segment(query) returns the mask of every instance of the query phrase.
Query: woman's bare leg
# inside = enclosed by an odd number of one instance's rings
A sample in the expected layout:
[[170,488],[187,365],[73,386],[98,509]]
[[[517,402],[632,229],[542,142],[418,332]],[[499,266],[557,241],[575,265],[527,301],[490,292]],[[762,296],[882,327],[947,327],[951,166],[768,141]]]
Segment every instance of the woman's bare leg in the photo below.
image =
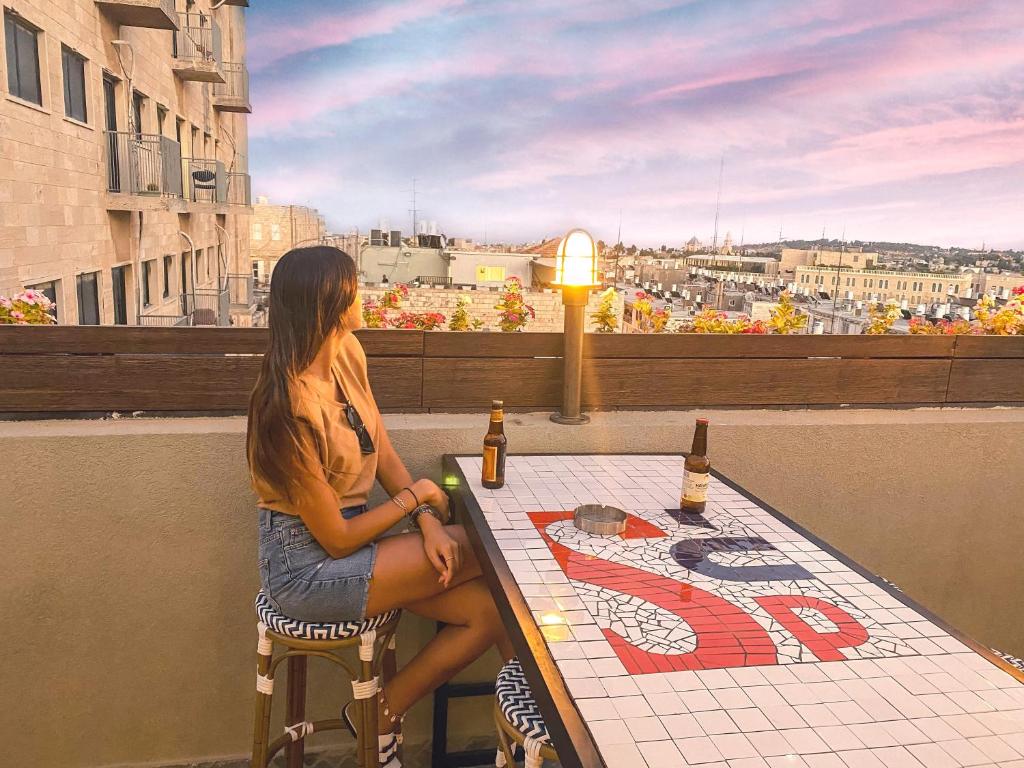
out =
[[[424,553],[421,538],[415,535],[386,538],[380,541],[368,600],[367,615],[374,615],[396,607],[447,624],[386,686],[385,696],[392,712],[404,713],[418,700],[452,677],[495,644],[504,658],[511,658],[513,651],[500,617],[461,527],[452,525],[448,531],[462,546],[463,564],[447,590],[438,582],[438,575]],[[390,723],[380,721],[381,732],[390,731]]]

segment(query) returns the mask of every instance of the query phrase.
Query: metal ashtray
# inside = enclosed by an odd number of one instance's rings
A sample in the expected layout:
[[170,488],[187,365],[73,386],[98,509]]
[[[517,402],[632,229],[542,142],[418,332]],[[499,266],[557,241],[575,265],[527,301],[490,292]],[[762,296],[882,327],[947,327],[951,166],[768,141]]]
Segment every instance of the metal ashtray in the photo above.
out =
[[574,519],[574,526],[588,533],[605,536],[609,536],[623,533],[626,528],[627,514],[622,510],[611,506],[596,504],[579,505],[575,510]]

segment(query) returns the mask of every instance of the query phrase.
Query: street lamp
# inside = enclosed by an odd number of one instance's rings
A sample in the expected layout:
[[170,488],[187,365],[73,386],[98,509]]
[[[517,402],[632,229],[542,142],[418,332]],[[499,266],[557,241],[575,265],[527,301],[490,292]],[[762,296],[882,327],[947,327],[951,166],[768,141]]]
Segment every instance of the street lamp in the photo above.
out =
[[553,284],[561,287],[562,301],[565,308],[563,336],[564,345],[563,356],[563,397],[561,411],[551,415],[551,420],[560,424],[584,424],[589,422],[589,417],[580,412],[582,363],[585,311],[590,291],[599,286],[598,275],[598,257],[596,245],[590,234],[582,229],[571,229],[559,244],[555,260],[555,277]]

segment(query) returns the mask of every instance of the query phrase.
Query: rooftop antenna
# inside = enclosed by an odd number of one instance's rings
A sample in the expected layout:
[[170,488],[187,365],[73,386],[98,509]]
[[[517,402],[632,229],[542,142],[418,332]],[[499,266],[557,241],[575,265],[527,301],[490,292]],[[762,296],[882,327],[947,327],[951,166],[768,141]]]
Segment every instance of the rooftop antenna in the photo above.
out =
[[723,152],[720,163],[720,170],[718,182],[718,190],[717,194],[715,218],[712,252],[717,252],[717,243],[721,193],[722,185],[722,179],[724,168],[724,152]]
[[843,256],[845,252],[846,237],[845,236],[845,223],[842,232],[842,241],[836,276],[836,282],[833,293],[833,312],[831,318],[829,333],[834,335],[835,320],[838,309],[838,301],[840,286],[842,264]]
[[412,235],[414,243],[418,243],[417,222],[417,214],[418,212],[416,200],[416,177],[414,177],[412,181],[412,208],[408,210],[412,215]]
[[617,244],[621,244],[621,233],[622,213],[622,209],[620,206],[619,213],[618,229],[617,240]]

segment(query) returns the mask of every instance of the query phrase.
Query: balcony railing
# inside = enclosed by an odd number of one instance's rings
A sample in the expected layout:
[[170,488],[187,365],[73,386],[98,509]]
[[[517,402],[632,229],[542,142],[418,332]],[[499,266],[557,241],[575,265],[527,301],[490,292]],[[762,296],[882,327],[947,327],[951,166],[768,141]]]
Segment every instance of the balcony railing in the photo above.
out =
[[179,28],[173,35],[173,59],[172,68],[181,79],[219,83],[225,82],[222,66],[222,42],[220,26],[209,16],[202,13],[178,13]]
[[251,113],[252,109],[249,99],[249,76],[247,68],[244,63],[224,63],[222,69],[226,82],[214,85],[213,100],[214,109],[227,112]]
[[176,30],[178,22],[178,15],[175,10],[174,0],[96,0],[96,3],[109,19],[121,25],[155,29]]
[[149,314],[140,316],[139,325],[147,327],[175,327],[179,326],[183,327],[189,325],[188,318],[183,315],[159,314]]
[[251,206],[251,178],[249,174],[238,172],[227,172],[227,203],[234,205]]
[[180,298],[183,313],[188,319],[188,324],[194,326],[224,326],[229,324],[230,297],[227,289],[197,289],[182,294]]
[[176,141],[160,135],[106,131],[107,188],[109,192],[129,195],[182,196],[182,185],[180,145]]
[[228,179],[224,164],[219,161],[194,158],[186,158],[181,162],[186,182],[186,193],[189,200],[195,202],[222,204],[228,202]]

